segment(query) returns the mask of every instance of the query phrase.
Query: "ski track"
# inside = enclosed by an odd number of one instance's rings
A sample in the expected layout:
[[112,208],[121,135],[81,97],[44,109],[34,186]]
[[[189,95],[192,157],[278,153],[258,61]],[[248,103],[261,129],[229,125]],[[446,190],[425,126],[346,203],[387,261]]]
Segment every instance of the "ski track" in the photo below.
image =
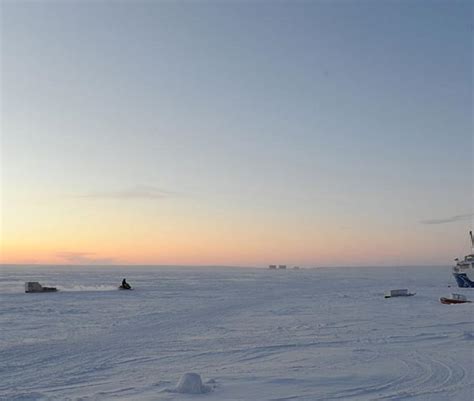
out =
[[[207,379],[217,379],[214,391],[197,398],[222,401],[253,400],[271,401],[360,400],[442,400],[471,401],[474,381],[474,313],[473,304],[446,306],[438,302],[439,296],[451,293],[449,268],[377,269],[327,269],[274,272],[254,269],[118,268],[3,268],[0,272],[0,400],[25,401],[71,400],[78,401],[106,400],[189,400],[197,397],[168,391],[184,372],[195,371]],[[22,294],[23,281],[36,280],[62,287],[65,291],[49,294]],[[385,289],[406,287],[405,280],[417,294],[414,298],[384,300],[383,295]],[[110,291],[124,276],[137,288],[131,292]],[[474,291],[458,289],[473,298]]]

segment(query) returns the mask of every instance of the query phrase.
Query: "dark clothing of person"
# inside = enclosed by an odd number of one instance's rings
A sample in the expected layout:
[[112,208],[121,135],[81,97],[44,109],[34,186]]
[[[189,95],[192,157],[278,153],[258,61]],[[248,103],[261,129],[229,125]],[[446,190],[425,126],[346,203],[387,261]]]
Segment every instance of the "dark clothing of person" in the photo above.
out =
[[124,289],[131,289],[131,287],[126,281],[126,279],[123,279],[121,287]]

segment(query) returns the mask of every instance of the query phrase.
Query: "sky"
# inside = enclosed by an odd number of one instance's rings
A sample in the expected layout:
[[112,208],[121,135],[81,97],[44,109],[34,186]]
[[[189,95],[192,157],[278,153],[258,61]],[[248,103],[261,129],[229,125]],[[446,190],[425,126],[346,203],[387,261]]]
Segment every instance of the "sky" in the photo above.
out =
[[221,265],[258,266],[277,264],[308,266],[450,264],[470,251],[468,232],[473,227],[473,3],[469,1],[151,1],[17,2],[1,1],[1,178],[0,263]]

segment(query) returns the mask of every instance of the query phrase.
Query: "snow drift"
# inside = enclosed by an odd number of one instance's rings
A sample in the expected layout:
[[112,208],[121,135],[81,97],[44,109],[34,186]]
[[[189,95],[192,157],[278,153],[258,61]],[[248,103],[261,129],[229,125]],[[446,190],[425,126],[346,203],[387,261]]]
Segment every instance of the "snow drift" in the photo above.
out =
[[202,394],[210,392],[212,389],[211,387],[202,383],[202,380],[200,375],[196,373],[184,373],[181,377],[175,389],[175,392],[187,394]]

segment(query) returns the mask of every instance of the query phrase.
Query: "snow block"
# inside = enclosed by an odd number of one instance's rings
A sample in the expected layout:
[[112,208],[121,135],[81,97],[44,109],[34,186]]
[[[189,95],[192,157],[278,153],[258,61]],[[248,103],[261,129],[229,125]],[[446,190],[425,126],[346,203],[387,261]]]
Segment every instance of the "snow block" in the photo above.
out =
[[176,387],[175,391],[179,393],[194,394],[202,394],[207,393],[211,391],[211,387],[203,384],[202,380],[200,375],[196,373],[184,373],[181,377]]

